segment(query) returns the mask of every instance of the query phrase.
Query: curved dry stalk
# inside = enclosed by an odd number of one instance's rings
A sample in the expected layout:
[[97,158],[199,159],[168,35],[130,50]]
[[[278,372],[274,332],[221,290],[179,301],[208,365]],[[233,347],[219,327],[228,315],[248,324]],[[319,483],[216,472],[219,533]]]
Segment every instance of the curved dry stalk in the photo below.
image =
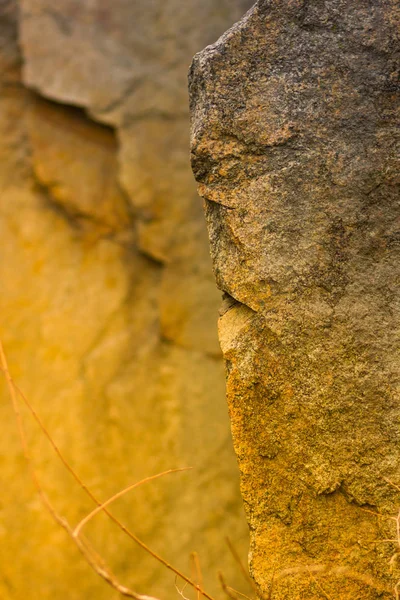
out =
[[[73,535],[73,531],[67,521],[56,512],[43,490],[32,462],[26,438],[25,431],[18,403],[16,392],[20,395],[45,436],[65,467],[91,499],[100,507],[102,504],[79,477],[62,454],[29,401],[13,380],[11,376],[1,340],[0,341],[0,365],[6,380],[14,413],[16,417],[21,446],[36,489],[44,505],[55,521],[66,531],[92,568],[108,583],[121,594],[139,600],[159,600],[152,597],[138,594],[121,585],[104,562],[102,566],[98,565],[98,560],[94,559],[94,549],[80,538]],[[201,592],[209,600],[215,600],[212,596],[201,590],[200,586],[195,583],[151,549],[112,514],[105,505],[102,509],[114,523],[138,545],[155,559],[184,580],[186,584]]]
[[386,481],[388,483],[394,488],[398,491],[400,491],[400,487],[393,482],[389,479],[385,477],[383,477],[384,481]]
[[[375,513],[371,511],[364,510],[372,513],[379,517],[395,521],[396,525],[396,538],[390,539],[375,540],[374,543],[388,543],[397,544],[398,548],[400,548],[400,509],[396,518],[392,515],[383,515],[379,513]],[[390,571],[393,572],[393,566],[396,560],[400,555],[400,551],[396,550],[393,554],[389,562]],[[400,580],[398,580],[394,586],[393,591],[396,600],[400,600]],[[400,491],[400,487],[388,478],[383,476],[382,479],[397,491]]]
[[33,483],[44,505],[56,521],[63,526],[62,519],[53,508],[49,500],[41,487],[36,473],[33,466],[27,442],[23,423],[15,390],[13,381],[10,374],[1,340],[0,341],[0,363],[5,376],[14,414],[16,418],[19,436],[23,453],[27,463]]
[[240,599],[236,596],[239,596],[244,598],[247,600],[254,600],[245,594],[228,585],[221,571],[218,572],[218,577],[220,581],[222,589],[226,594],[228,596],[233,599],[238,600]]
[[172,473],[184,471],[192,469],[192,467],[182,467],[184,468],[170,469],[165,471],[149,477],[143,479],[131,485],[117,493],[101,504],[80,521],[78,525],[75,528],[73,532],[74,537],[78,537],[80,532],[84,525],[96,515],[101,512],[110,504],[124,495],[128,492],[143,484]]
[[[11,384],[21,397],[30,412],[56,454],[65,467],[79,485],[97,506],[101,506],[101,502],[81,479],[65,458],[44,425],[39,416],[25,395],[16,383],[10,378]],[[120,521],[104,506],[103,511],[110,519],[116,525],[133,541],[146,552],[197,591],[201,589],[198,585],[163,558],[154,551],[130,530]],[[209,600],[216,600],[203,590],[201,590],[204,596]],[[5,373],[4,368],[0,369]]]
[[319,564],[314,565],[310,565],[298,567],[291,567],[283,569],[276,574],[276,580],[279,580],[288,576],[295,575],[300,575],[305,573],[312,574],[319,574],[322,576],[328,576],[345,577],[359,581],[370,587],[379,591],[389,592],[392,591],[389,587],[376,580],[371,576],[358,572],[347,566],[330,567],[329,565]]
[[72,529],[65,519],[60,519],[64,522],[59,523],[66,531],[69,536],[73,541],[84,558],[91,568],[107,583],[122,595],[137,600],[159,600],[156,598],[151,596],[139,594],[127,587],[122,585],[101,556],[96,552],[91,544],[85,538],[79,537],[75,537]]
[[222,589],[227,596],[233,600],[238,600],[238,598],[235,593],[234,590],[227,585],[224,577],[221,571],[218,572],[218,577],[221,584]]
[[190,556],[191,560],[193,564],[194,576],[199,587],[197,591],[197,600],[201,600],[202,594],[203,585],[203,581],[201,567],[199,557],[197,553],[198,552],[192,552]]
[[238,590],[237,590],[231,586],[227,586],[232,592],[240,596],[241,597],[245,598],[247,600],[254,600],[254,599],[249,597],[249,596]]
[[327,600],[333,600],[331,596],[327,593],[318,581],[316,577],[309,571],[309,574],[310,578],[315,584]]
[[42,487],[31,458],[27,442],[25,430],[20,411],[13,380],[10,374],[2,343],[0,339],[0,362],[5,376],[18,426],[18,430],[22,449],[36,489],[45,507],[58,525],[64,529],[75,544],[88,563],[98,575],[120,593],[125,596],[131,597],[135,600],[159,600],[153,597],[139,594],[120,584],[115,576],[106,564],[104,560],[97,554],[88,542],[74,536],[72,529],[67,520],[58,514],[49,500]]
[[183,593],[188,584],[186,581],[182,589],[179,589],[177,582],[177,574],[175,577],[175,587],[178,593],[183,599],[184,600],[190,600],[190,599],[186,597]]
[[248,582],[255,593],[257,597],[261,595],[254,581],[250,576],[247,570],[244,566],[241,560],[239,555],[230,539],[226,536],[226,542],[232,555],[239,567],[243,575],[244,579]]

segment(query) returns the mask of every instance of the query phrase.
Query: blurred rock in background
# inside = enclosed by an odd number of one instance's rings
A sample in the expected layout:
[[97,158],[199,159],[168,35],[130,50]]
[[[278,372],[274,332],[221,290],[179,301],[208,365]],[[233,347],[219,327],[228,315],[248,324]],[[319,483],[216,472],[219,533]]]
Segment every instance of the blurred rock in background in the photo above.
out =
[[[74,469],[102,500],[137,480],[169,468],[193,465],[194,471],[169,476],[132,492],[113,506],[113,512],[166,559],[189,574],[189,552],[199,552],[207,590],[219,594],[216,573],[220,568],[234,587],[243,584],[223,539],[228,534],[246,560],[247,536],[225,403],[223,366],[216,334],[217,309],[220,299],[211,270],[201,202],[196,194],[189,165],[186,75],[193,54],[214,40],[252,5],[249,0],[190,0],[148,1],[64,0],[60,4],[47,0],[0,0],[0,300],[1,334],[13,373]],[[46,514],[29,479],[7,395],[2,385],[0,459],[3,486],[0,504],[0,596],[2,600],[107,599],[119,597],[91,571],[62,530]],[[169,598],[177,597],[173,575],[141,551],[100,514],[87,527],[86,533],[124,583],[143,593]],[[33,457],[49,497],[71,524],[76,523],[94,507],[60,464],[34,422],[24,410]]]

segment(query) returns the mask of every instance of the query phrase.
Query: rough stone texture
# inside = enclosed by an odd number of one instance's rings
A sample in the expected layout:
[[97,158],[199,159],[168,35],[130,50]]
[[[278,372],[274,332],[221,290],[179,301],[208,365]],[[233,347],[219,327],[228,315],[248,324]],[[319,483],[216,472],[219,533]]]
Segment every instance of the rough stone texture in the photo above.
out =
[[260,0],[237,25],[195,57],[190,75],[193,168],[205,206],[217,285],[227,294],[218,328],[227,368],[227,392],[235,444],[241,472],[241,485],[251,532],[251,568],[260,589],[272,599],[360,599],[393,598],[393,588],[400,575],[397,558],[389,564],[397,544],[381,541],[395,536],[395,526],[388,516],[398,514],[400,492],[384,478],[400,484],[399,381],[399,199],[395,144],[398,139],[397,64],[400,8],[395,0],[320,0]]
[[[247,538],[224,398],[223,366],[215,329],[215,317],[220,298],[212,276],[203,216],[189,165],[186,75],[191,56],[243,14],[251,1],[221,2],[113,2],[24,0],[19,15],[15,2],[0,0],[0,296],[1,334],[14,375],[39,412],[56,441],[85,482],[104,500],[133,481],[170,467],[192,465],[196,471],[152,483],[122,498],[113,509],[145,541],[188,574],[190,551],[199,551],[206,587],[217,594],[216,569],[221,568],[234,586],[241,586],[241,578],[226,549],[224,535],[231,535],[244,557],[247,551]],[[0,504],[0,596],[2,600],[109,599],[118,596],[92,573],[61,530],[47,517],[30,483],[16,435],[14,419],[2,387],[0,461],[3,486]],[[127,586],[168,599],[177,596],[172,575],[147,557],[100,515],[87,527],[87,533]],[[48,494],[59,510],[74,524],[93,508],[62,468],[27,414],[32,452]],[[21,82],[17,27],[24,56]]]

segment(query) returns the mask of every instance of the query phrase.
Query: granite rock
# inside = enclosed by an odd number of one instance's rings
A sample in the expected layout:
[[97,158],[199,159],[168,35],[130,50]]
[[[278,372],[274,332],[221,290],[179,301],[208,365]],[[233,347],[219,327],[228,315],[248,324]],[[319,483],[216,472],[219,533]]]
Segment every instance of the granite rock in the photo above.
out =
[[[132,492],[113,506],[116,515],[158,552],[186,573],[190,573],[189,552],[199,552],[206,588],[215,595],[221,592],[215,571],[220,567],[234,587],[243,583],[225,547],[224,535],[232,535],[242,556],[246,556],[248,541],[225,401],[222,357],[219,350],[215,323],[220,295],[213,280],[203,214],[189,167],[186,69],[194,52],[213,40],[250,6],[250,0],[215,2],[82,1],[0,0],[0,294],[1,335],[14,377],[34,405],[61,450],[85,482],[104,500],[136,480],[172,467],[194,466],[194,472],[169,477]],[[0,408],[3,428],[0,444],[0,466],[4,484],[0,504],[0,597],[5,600],[69,598],[106,600],[117,595],[87,567],[66,536],[48,517],[30,484],[5,387],[1,388]],[[163,599],[177,597],[173,575],[141,551],[99,514],[85,531],[125,585]],[[94,507],[64,471],[28,414],[24,412],[32,455],[46,491],[57,509],[74,525]]]
[[398,61],[399,13],[396,1],[322,0],[314,3],[303,0],[259,0],[240,22],[195,57],[190,72],[192,124],[192,167],[204,200],[216,281],[227,296],[218,327],[227,370],[227,393],[235,445],[241,473],[241,487],[251,533],[251,569],[262,593],[275,600],[320,598],[362,599],[391,598],[400,572],[391,559],[397,543],[376,543],[396,536],[392,516],[398,513],[400,494],[396,485],[400,483],[399,428],[399,274],[398,114]]

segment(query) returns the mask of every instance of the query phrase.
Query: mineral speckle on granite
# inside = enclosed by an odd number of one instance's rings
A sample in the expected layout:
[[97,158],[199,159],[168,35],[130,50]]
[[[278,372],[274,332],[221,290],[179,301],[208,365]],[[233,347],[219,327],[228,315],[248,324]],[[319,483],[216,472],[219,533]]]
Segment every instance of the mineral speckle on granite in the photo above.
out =
[[400,484],[399,324],[400,234],[397,151],[399,106],[398,102],[399,10],[395,0],[320,0],[260,0],[237,25],[195,57],[189,75],[192,122],[192,166],[205,207],[216,282],[226,295],[219,323],[220,340],[226,361],[227,394],[235,446],[241,472],[241,486],[251,533],[251,569],[260,590],[272,600],[331,598],[368,600],[391,597],[400,574],[397,559],[390,560],[398,545],[381,541],[397,537],[393,519],[400,505],[400,491],[388,481]]
[[[211,268],[205,224],[190,167],[188,149],[187,71],[192,55],[223,32],[250,7],[252,0],[7,0],[0,1],[0,334],[13,375],[69,462],[95,495],[105,500],[135,481],[173,467],[194,466],[194,470],[144,485],[111,506],[116,515],[147,544],[184,572],[190,574],[190,552],[199,552],[206,590],[217,597],[221,590],[215,571],[220,567],[233,587],[240,587],[243,579],[225,548],[224,535],[231,533],[240,554],[246,558],[248,539],[224,395],[224,370],[215,324],[220,299]],[[0,412],[2,431],[0,438],[0,600],[111,599],[117,594],[92,572],[63,531],[52,522],[35,494],[24,462],[6,389],[0,376]],[[142,593],[168,600],[177,598],[173,574],[144,553],[100,514],[88,526],[87,535],[123,584]],[[93,503],[74,484],[28,414],[23,412],[31,453],[45,490],[55,507],[73,526],[93,510]]]

